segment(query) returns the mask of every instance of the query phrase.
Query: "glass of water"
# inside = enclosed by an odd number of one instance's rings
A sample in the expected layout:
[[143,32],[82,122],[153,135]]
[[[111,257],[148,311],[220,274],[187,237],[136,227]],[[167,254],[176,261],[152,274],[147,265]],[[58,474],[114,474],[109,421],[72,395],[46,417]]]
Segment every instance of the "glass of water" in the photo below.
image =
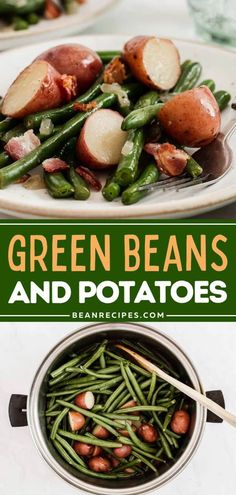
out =
[[210,39],[219,42],[236,45],[236,0],[188,0],[189,5],[194,17],[198,30],[202,36],[209,40]]

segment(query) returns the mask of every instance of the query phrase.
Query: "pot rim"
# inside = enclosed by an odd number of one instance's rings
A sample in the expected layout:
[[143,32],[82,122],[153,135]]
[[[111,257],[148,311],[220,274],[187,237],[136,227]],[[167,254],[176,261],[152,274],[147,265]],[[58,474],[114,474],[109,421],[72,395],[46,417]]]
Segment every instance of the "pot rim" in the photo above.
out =
[[195,387],[200,392],[205,394],[202,382],[194,365],[188,356],[179,344],[173,339],[160,330],[145,324],[135,323],[115,323],[98,323],[84,326],[72,331],[64,337],[49,351],[36,372],[29,393],[27,403],[27,416],[30,433],[38,451],[43,458],[47,463],[59,476],[72,485],[82,490],[87,493],[102,495],[119,495],[140,495],[150,492],[163,486],[183,471],[194,455],[200,443],[205,429],[207,414],[207,409],[196,402],[196,423],[190,440],[186,448],[181,456],[173,466],[160,476],[148,482],[135,487],[119,488],[107,488],[96,486],[96,479],[93,484],[85,482],[78,477],[74,476],[61,466],[50,452],[46,444],[43,436],[39,419],[38,410],[39,390],[47,372],[50,366],[60,353],[64,351],[69,346],[84,337],[94,335],[99,335],[99,332],[118,330],[127,330],[142,335],[145,331],[145,337],[158,341],[167,348],[180,361]]

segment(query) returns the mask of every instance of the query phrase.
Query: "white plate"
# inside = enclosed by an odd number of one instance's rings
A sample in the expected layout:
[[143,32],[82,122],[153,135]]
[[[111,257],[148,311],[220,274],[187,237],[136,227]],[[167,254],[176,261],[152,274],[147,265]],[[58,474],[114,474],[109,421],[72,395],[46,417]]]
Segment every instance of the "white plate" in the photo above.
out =
[[61,37],[63,36],[75,34],[83,30],[97,21],[98,17],[103,14],[119,0],[88,0],[85,4],[81,5],[78,13],[73,15],[63,15],[54,20],[43,20],[35,26],[31,26],[28,30],[15,31],[11,28],[7,27],[0,28],[0,50],[3,50],[39,42],[57,37],[59,32]]
[[[45,190],[37,191],[25,190],[22,185],[13,185],[0,192],[0,209],[15,217],[26,218],[32,217],[61,218],[105,218],[109,219],[122,218],[182,218],[195,215],[218,208],[236,200],[236,153],[234,153],[234,165],[231,171],[218,183],[201,190],[192,188],[178,193],[153,193],[135,205],[129,206],[123,206],[119,200],[109,203],[105,201],[100,193],[93,193],[88,201],[77,201],[72,199],[58,200],[52,199]],[[63,40],[47,42],[32,46],[14,50],[10,52],[0,54],[0,94],[4,94],[9,85],[21,69],[32,61],[34,57],[47,48],[62,42],[80,42],[96,50],[115,49],[121,49],[127,37],[121,36],[80,36]],[[175,40],[180,51],[182,60],[189,58],[200,61],[204,68],[202,78],[213,78],[216,82],[218,89],[229,89],[234,99],[236,92],[236,53],[225,50],[214,46],[210,46],[199,43]],[[223,114],[223,124],[236,114],[230,109]],[[232,146],[236,151],[236,135],[232,140]]]

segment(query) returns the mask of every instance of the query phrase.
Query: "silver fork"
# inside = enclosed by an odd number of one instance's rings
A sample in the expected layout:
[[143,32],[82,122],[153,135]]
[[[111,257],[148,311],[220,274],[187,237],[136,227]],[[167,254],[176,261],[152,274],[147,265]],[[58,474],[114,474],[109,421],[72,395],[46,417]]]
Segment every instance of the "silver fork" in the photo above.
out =
[[232,168],[233,154],[232,150],[228,143],[230,138],[236,130],[236,118],[233,118],[226,126],[223,132],[219,134],[213,142],[195,152],[192,156],[199,164],[203,169],[202,175],[197,178],[192,178],[186,172],[176,177],[173,177],[161,180],[156,183],[140,186],[138,191],[177,191],[199,185],[205,187],[214,184],[224,177],[229,171]]

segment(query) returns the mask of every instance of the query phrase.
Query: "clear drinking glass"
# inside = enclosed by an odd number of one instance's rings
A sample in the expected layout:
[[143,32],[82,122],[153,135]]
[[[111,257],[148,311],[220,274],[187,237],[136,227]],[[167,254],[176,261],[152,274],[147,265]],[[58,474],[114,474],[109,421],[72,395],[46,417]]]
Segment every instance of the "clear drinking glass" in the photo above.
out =
[[192,12],[199,32],[205,38],[214,40],[218,42],[226,43],[236,45],[236,0],[188,0],[188,3]]

